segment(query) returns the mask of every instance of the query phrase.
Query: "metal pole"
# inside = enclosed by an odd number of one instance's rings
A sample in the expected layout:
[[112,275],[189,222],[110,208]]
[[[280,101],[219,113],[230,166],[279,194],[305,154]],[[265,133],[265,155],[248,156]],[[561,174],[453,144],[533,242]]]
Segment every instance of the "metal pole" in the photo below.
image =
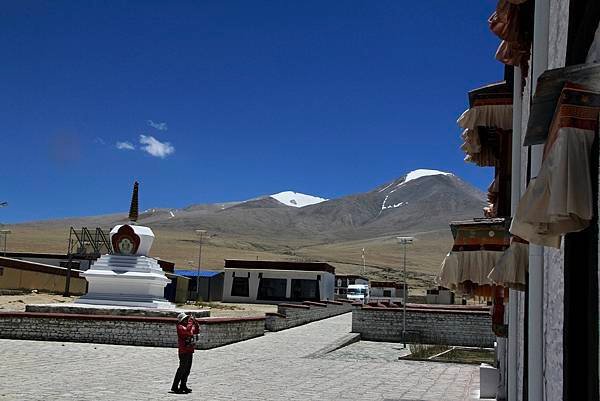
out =
[[202,245],[203,233],[202,231],[198,231],[196,232],[200,235],[199,244],[199,251],[198,266],[197,270],[196,287],[196,302],[200,302],[200,294],[199,290],[200,278],[201,256],[202,258]]
[[365,275],[366,273],[366,269],[365,254],[365,250],[363,247],[362,252],[363,269],[362,274]]
[[65,297],[69,297],[70,295],[70,282],[71,274],[72,256],[73,258],[72,251],[72,238],[70,233],[69,240],[68,258],[65,285],[65,289],[63,295]]
[[407,245],[408,244],[404,243],[404,256],[403,269],[404,273],[403,294],[403,331],[402,335],[404,346],[405,349],[406,347],[406,309],[407,297],[406,274],[406,249]]

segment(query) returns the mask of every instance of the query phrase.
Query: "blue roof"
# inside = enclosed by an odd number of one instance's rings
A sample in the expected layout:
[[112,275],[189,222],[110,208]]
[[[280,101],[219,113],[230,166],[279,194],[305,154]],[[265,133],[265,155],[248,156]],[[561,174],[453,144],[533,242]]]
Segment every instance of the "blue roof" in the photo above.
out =
[[210,271],[202,270],[199,272],[196,270],[183,270],[177,269],[173,271],[177,275],[179,275],[187,277],[213,277],[223,272],[214,271]]

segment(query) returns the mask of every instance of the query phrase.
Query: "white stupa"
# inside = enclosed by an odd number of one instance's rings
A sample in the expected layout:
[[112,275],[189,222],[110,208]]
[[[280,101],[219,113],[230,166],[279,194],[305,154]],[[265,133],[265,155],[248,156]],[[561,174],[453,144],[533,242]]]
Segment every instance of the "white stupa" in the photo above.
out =
[[174,309],[175,305],[167,301],[164,297],[164,288],[170,281],[165,275],[162,269],[154,258],[147,257],[155,237],[150,227],[139,226],[135,224],[138,217],[138,183],[135,181],[129,217],[131,223],[115,226],[110,233],[110,238],[114,253],[102,255],[90,268],[82,274],[88,282],[88,293],[80,298],[75,303],[86,304],[167,309]]

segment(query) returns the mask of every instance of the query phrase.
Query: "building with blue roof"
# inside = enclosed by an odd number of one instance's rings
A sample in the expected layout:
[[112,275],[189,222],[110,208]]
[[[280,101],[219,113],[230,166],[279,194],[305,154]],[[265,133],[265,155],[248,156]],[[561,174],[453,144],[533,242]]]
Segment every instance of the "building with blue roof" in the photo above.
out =
[[177,269],[173,272],[177,275],[189,278],[188,297],[189,300],[197,300],[197,294],[196,289],[198,285],[200,298],[203,301],[221,301],[223,296],[224,271],[196,270],[191,270]]

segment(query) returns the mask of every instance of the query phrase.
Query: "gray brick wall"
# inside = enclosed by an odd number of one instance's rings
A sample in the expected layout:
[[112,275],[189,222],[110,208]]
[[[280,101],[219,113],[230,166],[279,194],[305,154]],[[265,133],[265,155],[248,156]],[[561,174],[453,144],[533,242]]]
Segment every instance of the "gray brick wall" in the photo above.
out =
[[[492,347],[496,338],[492,331],[491,317],[488,312],[468,311],[443,311],[407,309],[406,316],[406,324],[407,342],[414,343],[455,345],[485,347]],[[352,332],[361,333],[361,340],[396,342],[402,341],[403,318],[403,309],[381,308],[358,308],[353,311],[352,320]]]
[[[177,336],[175,323],[170,321],[162,322],[157,319],[120,319],[116,320],[87,318],[83,319],[59,317],[34,317],[23,315],[12,314],[8,316],[0,316],[0,338],[53,341],[103,343],[108,344],[165,347],[177,347]],[[197,344],[197,349],[208,349],[264,335],[264,319],[227,319],[218,323],[200,323],[200,329],[199,340]]]
[[270,314],[266,316],[265,326],[268,331],[278,331],[335,316],[352,311],[353,306],[349,303],[328,303],[323,306],[314,305],[314,304],[299,306],[291,306],[283,304],[278,306],[278,314]]

